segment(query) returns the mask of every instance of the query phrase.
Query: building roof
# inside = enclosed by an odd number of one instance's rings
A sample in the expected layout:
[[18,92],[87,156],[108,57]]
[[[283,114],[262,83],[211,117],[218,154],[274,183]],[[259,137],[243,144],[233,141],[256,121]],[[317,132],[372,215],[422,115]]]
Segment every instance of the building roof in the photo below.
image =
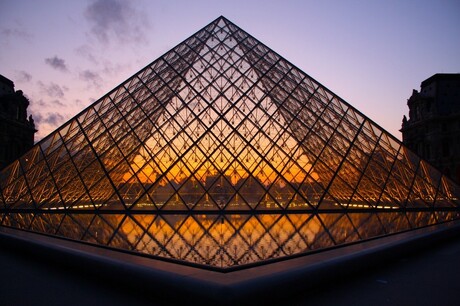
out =
[[456,80],[460,81],[460,73],[437,73],[427,79],[423,81],[422,80],[421,86],[422,88],[426,86],[427,86],[433,82],[440,81],[452,80]]
[[2,75],[0,75],[0,82],[5,84],[9,86],[14,88],[14,82],[7,78]]

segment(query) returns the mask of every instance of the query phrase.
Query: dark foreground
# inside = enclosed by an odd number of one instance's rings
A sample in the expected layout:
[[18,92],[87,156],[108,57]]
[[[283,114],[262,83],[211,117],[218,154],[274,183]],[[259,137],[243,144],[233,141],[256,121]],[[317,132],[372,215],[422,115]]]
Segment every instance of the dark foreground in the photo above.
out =
[[[297,295],[288,294],[283,297],[283,292],[277,292],[278,298],[275,304],[292,305],[460,305],[460,237],[456,234],[450,239],[439,241],[427,241],[427,245],[421,250],[407,253],[371,266],[343,278],[336,279],[332,277],[326,282],[322,281],[318,286],[311,286],[306,290]],[[119,281],[112,276],[111,280],[93,273],[86,273],[67,268],[73,264],[54,264],[41,256],[37,259],[33,256],[33,252],[20,252],[6,248],[7,246],[0,244],[0,305],[170,305],[165,299],[162,290],[147,285],[140,289],[127,285],[126,279]],[[193,305],[206,304],[206,301],[191,300],[186,304]],[[253,297],[248,304],[256,305],[259,298]],[[222,295],[222,302],[225,303],[226,297]],[[78,269],[86,269],[80,265]],[[268,305],[265,300],[263,304]]]

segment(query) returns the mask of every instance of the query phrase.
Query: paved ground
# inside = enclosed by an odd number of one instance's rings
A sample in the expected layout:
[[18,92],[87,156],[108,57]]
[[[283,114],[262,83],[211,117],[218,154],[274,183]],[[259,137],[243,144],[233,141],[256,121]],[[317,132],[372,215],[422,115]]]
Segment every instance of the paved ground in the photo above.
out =
[[335,284],[330,284],[311,296],[306,295],[293,300],[293,305],[460,305],[460,236],[457,240],[434,247],[434,249],[404,257],[353,277],[352,279]]
[[[460,305],[460,237],[442,244],[431,246],[427,245],[427,250],[417,254],[411,254],[356,275],[345,281],[336,281],[303,293],[299,296],[286,296],[284,305]],[[53,265],[42,260],[39,261],[7,251],[0,246],[0,305],[156,305],[166,305],[160,302],[162,293],[153,288],[141,292],[115,285],[116,281],[106,284],[97,279],[87,279],[74,273]],[[190,301],[192,305],[200,305],[200,301]]]

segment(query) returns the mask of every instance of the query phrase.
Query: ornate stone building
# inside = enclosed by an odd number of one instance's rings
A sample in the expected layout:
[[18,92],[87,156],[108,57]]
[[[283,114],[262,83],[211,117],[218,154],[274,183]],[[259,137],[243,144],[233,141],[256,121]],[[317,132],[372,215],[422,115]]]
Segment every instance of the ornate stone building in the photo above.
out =
[[21,90],[15,91],[13,82],[0,74],[0,170],[24,153],[33,146],[34,140],[35,126],[31,115],[27,119],[27,109],[29,102]]
[[404,116],[401,130],[404,144],[447,175],[458,182],[460,182],[460,74],[435,74],[421,83],[421,88],[420,92],[414,89],[412,94],[407,103],[409,110],[409,119]]

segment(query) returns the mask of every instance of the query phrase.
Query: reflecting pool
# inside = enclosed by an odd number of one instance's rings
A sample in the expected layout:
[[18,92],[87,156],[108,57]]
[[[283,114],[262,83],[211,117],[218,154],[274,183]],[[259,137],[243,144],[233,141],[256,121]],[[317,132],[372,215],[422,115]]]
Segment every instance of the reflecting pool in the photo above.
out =
[[222,268],[243,267],[247,265],[281,259],[351,243],[434,224],[458,218],[459,212],[391,212],[349,212],[347,213],[306,213],[228,214],[144,214],[140,213],[124,214],[103,214],[75,213],[66,215],[49,213],[33,214],[27,213],[3,214],[2,225],[63,237],[84,242],[138,253],[156,258],[171,260],[213,268]]

